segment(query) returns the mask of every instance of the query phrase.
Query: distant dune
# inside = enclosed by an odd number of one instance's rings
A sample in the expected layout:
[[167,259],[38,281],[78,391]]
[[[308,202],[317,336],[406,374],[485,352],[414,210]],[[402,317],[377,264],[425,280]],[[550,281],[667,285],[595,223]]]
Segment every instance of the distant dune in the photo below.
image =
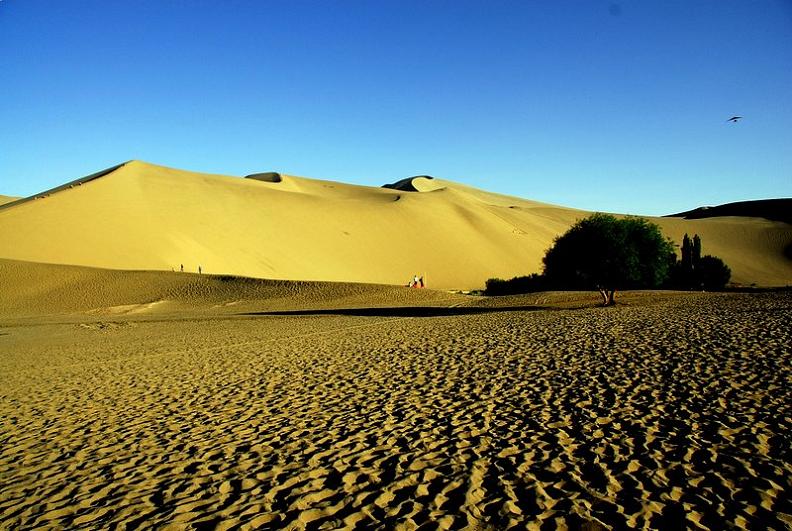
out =
[[20,199],[19,197],[14,197],[10,196],[0,195],[0,205],[16,201]]
[[[468,289],[481,288],[488,277],[508,277],[541,271],[541,258],[554,239],[588,212],[502,195],[427,176],[412,177],[381,188],[361,186],[298,177],[272,172],[254,174],[244,178],[190,172],[132,161],[0,207],[0,258],[116,269],[178,271],[183,263],[185,271],[196,272],[199,266],[206,273],[277,279],[406,284],[413,275],[425,275],[428,287]],[[673,240],[680,242],[684,233],[701,235],[705,253],[720,256],[732,268],[734,282],[767,286],[792,285],[792,262],[784,256],[784,248],[792,242],[792,225],[753,217],[714,217],[705,219],[653,218]]]
[[686,219],[699,219],[715,217],[734,216],[762,218],[774,221],[780,221],[792,225],[792,198],[781,198],[779,199],[772,199],[745,201],[729,203],[716,206],[706,206],[667,216],[668,217],[682,217]]

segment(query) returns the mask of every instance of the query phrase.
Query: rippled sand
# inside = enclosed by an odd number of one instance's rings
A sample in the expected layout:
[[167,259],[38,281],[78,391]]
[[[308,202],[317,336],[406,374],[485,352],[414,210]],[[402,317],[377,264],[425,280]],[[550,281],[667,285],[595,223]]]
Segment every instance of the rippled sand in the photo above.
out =
[[550,295],[485,300],[460,298],[437,309],[392,309],[294,314],[188,314],[158,315],[124,312],[0,320],[0,528],[148,527],[285,528],[463,528],[647,526],[657,529],[792,526],[792,294],[718,294],[627,295],[620,307],[601,309]]

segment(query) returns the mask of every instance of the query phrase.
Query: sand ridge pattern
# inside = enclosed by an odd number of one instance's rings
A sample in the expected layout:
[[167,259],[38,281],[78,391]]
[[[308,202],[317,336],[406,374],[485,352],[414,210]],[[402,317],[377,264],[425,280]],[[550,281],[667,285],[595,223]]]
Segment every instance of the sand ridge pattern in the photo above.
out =
[[9,528],[156,527],[312,529],[355,528],[412,529],[420,527],[485,529],[594,526],[672,528],[783,528],[792,524],[792,459],[789,434],[792,422],[792,295],[776,294],[642,294],[626,296],[624,305],[610,309],[552,306],[552,293],[500,301],[505,305],[547,303],[548,310],[497,311],[498,298],[486,312],[422,317],[334,314],[153,316],[145,314],[85,315],[79,320],[5,318],[0,324],[0,437],[0,526]]

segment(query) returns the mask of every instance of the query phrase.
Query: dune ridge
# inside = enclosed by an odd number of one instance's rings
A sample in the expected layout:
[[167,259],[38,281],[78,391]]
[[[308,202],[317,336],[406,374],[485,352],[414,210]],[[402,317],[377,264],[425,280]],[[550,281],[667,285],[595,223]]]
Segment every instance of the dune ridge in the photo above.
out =
[[665,217],[681,217],[687,219],[699,219],[713,217],[736,216],[762,218],[774,221],[780,221],[792,225],[792,198],[778,198],[772,199],[742,201],[713,206],[705,206],[679,213],[669,215]]
[[437,190],[443,188],[442,181],[436,180],[434,177],[426,175],[421,175],[407,178],[388,184],[383,185],[383,188],[398,190],[409,192],[424,192]]
[[[392,188],[367,187],[268,172],[243,178],[184,171],[137,161],[131,161],[0,207],[0,259],[133,270],[187,270],[261,278],[392,284],[405,284],[414,274],[425,276],[428,286],[446,289],[480,289],[487,278],[516,276],[541,271],[541,258],[554,239],[588,212],[488,192],[449,181],[421,176],[394,183]],[[792,240],[792,226],[757,218],[719,217],[706,219],[650,218],[678,243],[685,232],[702,236],[705,253],[721,256],[732,269],[734,282],[777,287],[792,284],[792,263],[783,253]]]

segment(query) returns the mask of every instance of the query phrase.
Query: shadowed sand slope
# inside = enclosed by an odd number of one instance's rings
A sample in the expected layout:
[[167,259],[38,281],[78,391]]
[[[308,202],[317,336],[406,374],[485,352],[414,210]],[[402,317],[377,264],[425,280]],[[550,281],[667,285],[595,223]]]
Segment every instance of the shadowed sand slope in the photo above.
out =
[[468,301],[464,296],[427,289],[414,289],[398,286],[350,283],[309,282],[268,280],[239,277],[151,271],[126,271],[23,262],[0,259],[0,316],[31,317],[62,314],[108,316],[140,315],[144,316],[183,313],[237,314],[244,312],[344,309],[402,306],[446,306]]
[[[543,254],[553,240],[586,212],[490,193],[448,181],[419,176],[392,188],[375,188],[295,177],[271,172],[251,175],[248,179],[183,171],[132,161],[0,208],[0,258],[121,269],[170,270],[183,264],[186,271],[196,272],[199,264],[205,272],[263,278],[403,284],[415,274],[426,275],[428,285],[439,288],[479,289],[489,276],[507,277],[539,271]],[[751,218],[716,218],[701,220],[659,218],[654,220],[677,242],[685,232],[699,234],[704,240],[704,252],[720,256],[731,266],[735,282],[777,286],[792,283],[792,267],[782,251],[792,238],[792,228],[787,224]]]
[[792,197],[775,199],[744,201],[724,204],[716,206],[707,206],[667,216],[668,217],[682,217],[688,219],[698,219],[714,217],[733,216],[764,218],[770,220],[792,223]]
[[[792,424],[792,301],[789,294],[625,294],[625,303],[611,309],[575,307],[577,294],[543,294],[487,300],[398,287],[223,279],[176,273],[107,271],[0,261],[0,480],[0,528],[123,528],[414,529],[496,529],[609,527],[669,529],[782,528],[792,524]],[[338,308],[391,306],[387,312],[323,312],[275,314],[272,309],[308,309],[324,302]],[[487,308],[480,312],[393,313],[393,307]],[[29,316],[45,310],[66,313],[44,318]],[[169,311],[148,303],[171,300]]]

